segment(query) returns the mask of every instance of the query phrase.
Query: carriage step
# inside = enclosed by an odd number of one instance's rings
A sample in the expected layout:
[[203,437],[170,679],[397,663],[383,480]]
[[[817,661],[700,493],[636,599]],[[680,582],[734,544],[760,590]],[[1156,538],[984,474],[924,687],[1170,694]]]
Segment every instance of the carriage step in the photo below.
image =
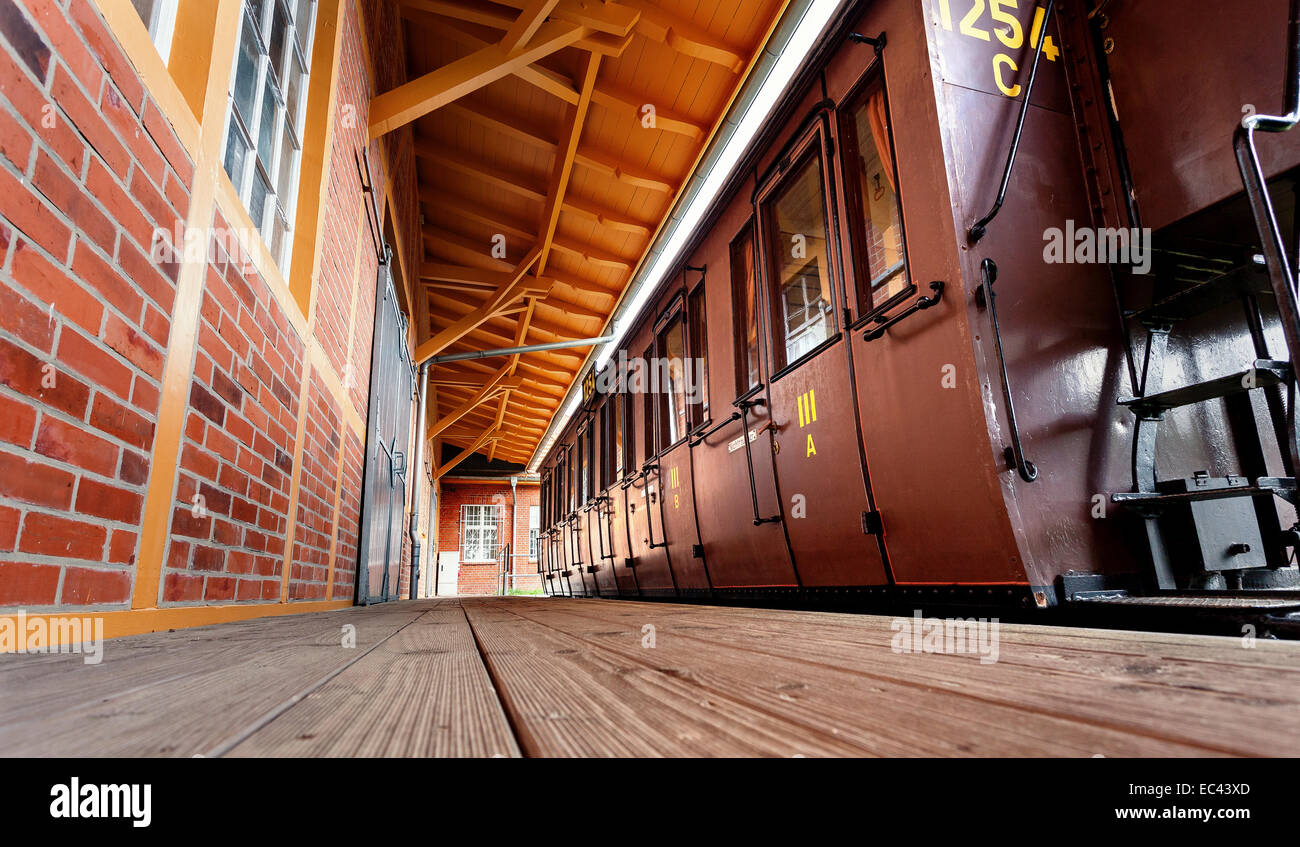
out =
[[1127,407],[1141,418],[1154,418],[1172,409],[1244,392],[1256,388],[1263,388],[1283,383],[1291,378],[1291,368],[1288,362],[1262,359],[1255,361],[1250,369],[1205,382],[1198,383],[1146,396],[1121,400],[1119,404]]
[[1275,597],[1261,596],[1219,596],[1177,595],[1133,596],[1100,594],[1075,597],[1075,602],[1093,604],[1132,606],[1192,608],[1220,610],[1287,610],[1300,609],[1300,596]]
[[1204,278],[1198,280],[1196,272],[1188,273],[1179,280],[1186,285],[1181,289],[1165,296],[1148,306],[1129,312],[1129,316],[1148,326],[1168,325],[1199,315],[1239,298],[1243,293],[1272,294],[1269,280],[1261,265],[1253,258],[1244,264],[1206,268]]
[[1194,502],[1219,499],[1265,495],[1276,495],[1290,502],[1294,500],[1296,489],[1296,480],[1290,477],[1262,477],[1252,484],[1243,477],[1229,477],[1226,486],[1160,493],[1156,492],[1124,492],[1111,494],[1111,502],[1139,510],[1157,510],[1167,507],[1183,505]]

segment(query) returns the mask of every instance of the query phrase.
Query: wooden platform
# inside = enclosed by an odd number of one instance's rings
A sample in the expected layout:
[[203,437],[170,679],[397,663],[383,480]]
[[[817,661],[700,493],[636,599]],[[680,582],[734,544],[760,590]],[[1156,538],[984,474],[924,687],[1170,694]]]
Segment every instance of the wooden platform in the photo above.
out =
[[[1131,756],[1300,755],[1300,643],[1258,642],[1249,650],[1237,639],[1001,625],[998,662],[982,665],[976,655],[906,654],[891,650],[891,617],[550,598],[464,598],[407,602],[109,640],[100,665],[85,665],[80,655],[0,655],[0,755],[287,756]],[[341,647],[345,626],[355,626],[356,648]]]

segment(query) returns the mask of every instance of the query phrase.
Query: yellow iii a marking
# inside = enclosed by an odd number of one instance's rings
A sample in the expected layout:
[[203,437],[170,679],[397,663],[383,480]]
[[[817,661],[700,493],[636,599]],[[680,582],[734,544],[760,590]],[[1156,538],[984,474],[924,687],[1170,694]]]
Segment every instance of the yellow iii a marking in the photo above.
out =
[[814,390],[810,389],[809,391],[799,396],[797,400],[799,421],[800,429],[811,423],[817,420]]

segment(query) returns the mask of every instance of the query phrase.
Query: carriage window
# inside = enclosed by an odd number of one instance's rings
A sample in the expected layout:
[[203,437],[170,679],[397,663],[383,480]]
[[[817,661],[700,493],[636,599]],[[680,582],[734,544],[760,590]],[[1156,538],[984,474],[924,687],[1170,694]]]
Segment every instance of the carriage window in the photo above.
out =
[[708,418],[707,359],[707,331],[705,301],[705,284],[701,283],[688,295],[687,314],[691,362],[689,372],[692,383],[690,387],[693,393],[693,402],[689,402],[690,422],[692,428],[699,426]]
[[743,233],[732,242],[730,249],[730,261],[732,288],[736,375],[736,395],[742,395],[759,383],[758,340],[753,231],[748,225]]
[[[656,431],[655,410],[657,396],[648,386],[642,395],[643,401],[644,447],[643,462],[648,462],[656,453],[657,435]],[[655,345],[651,344],[643,354],[643,360],[649,365],[653,362]]]
[[565,463],[565,467],[567,498],[568,503],[567,512],[571,513],[576,510],[577,505],[576,498],[576,475],[573,462],[574,454],[574,448],[571,446],[568,450]]
[[686,434],[686,405],[685,377],[686,355],[684,330],[681,313],[677,313],[661,329],[657,338],[657,349],[659,364],[656,370],[660,380],[657,395],[659,410],[659,433],[665,448],[675,443]]
[[846,177],[849,182],[849,203],[853,232],[854,264],[860,312],[867,313],[911,288],[906,265],[903,233],[885,94],[882,83],[878,80],[864,92],[845,127],[844,150]]
[[771,271],[771,303],[773,331],[776,335],[773,370],[779,370],[815,348],[834,333],[834,322],[823,182],[820,157],[814,151],[785,178],[773,197],[764,203],[764,218],[766,225],[766,251]]
[[624,412],[625,394],[616,394],[611,399],[609,405],[611,412],[611,423],[610,428],[612,447],[612,471],[611,482],[622,479],[624,463]]
[[583,489],[583,503],[589,502],[595,495],[595,474],[597,459],[595,452],[596,444],[596,436],[595,427],[589,423],[583,434],[584,446],[583,477],[582,483]]
[[590,497],[590,487],[589,483],[591,462],[591,432],[590,427],[586,427],[579,434],[577,443],[578,461],[576,468],[578,475],[579,505],[586,503]]
[[600,455],[597,490],[602,490],[610,484],[612,477],[612,447],[609,432],[611,399],[601,405],[599,417]]
[[635,465],[636,445],[634,419],[634,394],[628,393],[621,396],[623,400],[621,412],[623,429],[623,451],[624,461],[627,472],[631,473]]

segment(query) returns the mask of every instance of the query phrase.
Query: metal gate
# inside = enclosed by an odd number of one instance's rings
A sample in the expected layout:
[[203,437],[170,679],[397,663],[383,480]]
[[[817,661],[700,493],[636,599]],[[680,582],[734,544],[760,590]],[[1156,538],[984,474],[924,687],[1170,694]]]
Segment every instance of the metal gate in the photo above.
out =
[[[388,262],[379,264],[372,354],[363,497],[361,507],[360,559],[357,581],[356,603],[362,605],[398,598],[407,482],[407,465],[415,391],[415,371],[406,342],[407,322],[398,305]],[[386,248],[386,254],[391,258],[391,248]]]

